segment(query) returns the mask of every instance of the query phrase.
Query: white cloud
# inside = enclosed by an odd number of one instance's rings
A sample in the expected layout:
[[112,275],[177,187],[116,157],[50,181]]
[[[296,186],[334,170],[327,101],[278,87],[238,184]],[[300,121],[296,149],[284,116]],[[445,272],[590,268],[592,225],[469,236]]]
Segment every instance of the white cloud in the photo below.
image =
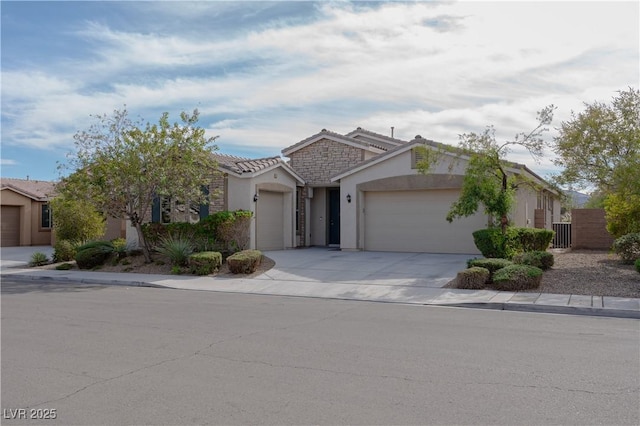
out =
[[0,165],[3,166],[11,166],[20,164],[16,161],[11,159],[0,159]]
[[609,101],[616,91],[638,83],[638,3],[515,2],[403,3],[389,2],[368,7],[346,3],[318,3],[314,18],[291,24],[286,19],[269,22],[243,33],[221,37],[219,32],[187,32],[190,21],[208,13],[213,27],[217,14],[234,10],[251,12],[253,5],[196,3],[198,10],[170,3],[153,5],[155,20],[172,12],[184,21],[185,32],[173,32],[158,24],[158,32],[116,29],[103,19],[89,23],[78,35],[90,42],[94,50],[82,60],[70,61],[62,58],[43,69],[2,71],[3,143],[47,148],[72,145],[74,131],[87,127],[90,114],[105,113],[126,104],[131,112],[156,121],[159,111],[169,111],[175,120],[179,111],[198,107],[210,136],[220,135],[219,144],[225,150],[244,149],[275,156],[282,149],[326,127],[344,133],[358,126],[387,134],[393,125],[397,136],[408,140],[417,135],[448,143],[456,143],[458,133],[482,131],[486,125],[494,124],[499,138],[510,138],[535,126],[536,111],[551,103],[558,106],[555,123],[568,119],[572,110],[581,111],[583,102]]

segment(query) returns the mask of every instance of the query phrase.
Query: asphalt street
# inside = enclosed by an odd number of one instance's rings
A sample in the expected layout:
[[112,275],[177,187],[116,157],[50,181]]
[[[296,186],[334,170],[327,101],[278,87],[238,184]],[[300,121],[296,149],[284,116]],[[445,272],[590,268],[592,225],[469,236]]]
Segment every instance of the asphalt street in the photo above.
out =
[[301,298],[115,286],[14,282],[2,279],[2,424],[469,424],[640,424],[640,324],[639,320]]

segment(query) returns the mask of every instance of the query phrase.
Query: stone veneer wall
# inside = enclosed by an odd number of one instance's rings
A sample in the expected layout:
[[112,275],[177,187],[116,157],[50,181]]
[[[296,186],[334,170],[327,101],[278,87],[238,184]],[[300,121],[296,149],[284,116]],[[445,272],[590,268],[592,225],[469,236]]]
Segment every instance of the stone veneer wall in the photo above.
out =
[[305,181],[309,185],[330,185],[330,177],[364,160],[364,150],[362,149],[326,139],[322,139],[289,155],[290,161],[290,165]]
[[364,150],[359,148],[326,139],[322,139],[289,155],[290,165],[307,183],[302,190],[298,214],[298,243],[300,247],[306,245],[307,231],[305,224],[305,220],[307,213],[305,207],[310,185],[331,185],[330,177],[364,160]]
[[227,209],[226,204],[226,197],[225,197],[227,178],[223,173],[219,173],[213,178],[211,183],[209,186],[209,213],[210,215],[217,212],[223,211]]

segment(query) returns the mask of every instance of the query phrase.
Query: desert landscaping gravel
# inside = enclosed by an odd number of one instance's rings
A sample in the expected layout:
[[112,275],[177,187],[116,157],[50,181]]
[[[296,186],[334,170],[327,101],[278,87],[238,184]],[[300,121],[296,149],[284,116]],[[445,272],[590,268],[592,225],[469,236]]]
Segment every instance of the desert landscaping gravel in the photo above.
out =
[[544,273],[541,286],[528,292],[537,292],[561,294],[572,294],[640,298],[640,274],[635,269],[633,265],[623,264],[617,255],[609,252],[603,251],[577,250],[579,251],[553,251],[555,262],[553,267]]

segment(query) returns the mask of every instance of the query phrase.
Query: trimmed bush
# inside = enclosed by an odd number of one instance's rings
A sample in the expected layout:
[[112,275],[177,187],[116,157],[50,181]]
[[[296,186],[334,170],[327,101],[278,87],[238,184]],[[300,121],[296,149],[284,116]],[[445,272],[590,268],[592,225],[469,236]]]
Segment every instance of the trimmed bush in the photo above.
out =
[[531,289],[539,287],[542,277],[543,271],[539,268],[527,265],[518,265],[514,264],[505,267],[497,271],[493,275],[493,281],[492,288],[503,291],[515,291]]
[[72,241],[68,240],[57,240],[54,245],[53,261],[56,263],[61,262],[69,261],[74,259],[76,254],[76,250],[77,244]]
[[262,259],[262,253],[257,250],[245,250],[233,254],[226,259],[230,271],[235,274],[249,274],[255,272]]
[[188,262],[190,273],[198,275],[209,275],[218,270],[222,263],[222,257],[221,253],[209,251],[207,252],[203,252],[195,253],[189,256]]
[[528,265],[537,267],[543,270],[548,270],[553,266],[554,262],[554,258],[553,254],[545,251],[531,251],[516,255],[513,259],[513,263]]
[[504,236],[500,228],[490,228],[478,230],[473,233],[474,241],[475,245],[486,258],[500,258],[511,259],[515,255],[519,253],[533,251],[544,251],[549,247],[555,232],[545,229],[511,227],[506,229]]
[[554,231],[545,229],[529,228],[513,228],[517,235],[517,244],[514,248],[519,252],[546,251],[552,240],[554,235]]
[[78,251],[75,258],[79,269],[91,269],[104,264],[111,254],[113,250],[109,251],[105,250],[106,246],[92,246]]
[[462,289],[480,289],[484,288],[490,276],[490,272],[488,269],[480,267],[471,267],[462,271],[458,272],[456,279],[456,287]]
[[193,253],[194,249],[193,245],[187,237],[181,236],[170,236],[161,238],[159,247],[157,249],[158,252],[168,257],[174,266],[187,266],[189,256]]
[[91,248],[99,248],[104,251],[110,254],[114,251],[114,248],[113,243],[109,242],[111,241],[105,241],[100,240],[96,241],[92,241],[84,244],[77,247],[77,252]]
[[637,259],[635,262],[635,268],[639,274],[640,272],[640,259]]
[[631,233],[623,236],[619,238],[614,241],[613,248],[614,252],[620,256],[625,263],[633,263],[636,259],[640,259],[640,233]]
[[73,268],[73,265],[69,263],[61,263],[54,268],[57,270],[69,270]]
[[34,252],[31,256],[30,263],[29,261],[29,266],[35,267],[36,266],[41,266],[46,265],[49,261],[47,255],[41,252]]
[[475,259],[470,261],[469,264],[470,267],[480,267],[489,270],[492,274],[498,270],[513,264],[514,263],[506,259],[498,258],[490,258],[488,259]]
[[500,258],[509,259],[519,251],[516,248],[517,232],[512,228],[507,228],[504,236],[500,228],[486,228],[473,232],[474,243],[485,258]]

